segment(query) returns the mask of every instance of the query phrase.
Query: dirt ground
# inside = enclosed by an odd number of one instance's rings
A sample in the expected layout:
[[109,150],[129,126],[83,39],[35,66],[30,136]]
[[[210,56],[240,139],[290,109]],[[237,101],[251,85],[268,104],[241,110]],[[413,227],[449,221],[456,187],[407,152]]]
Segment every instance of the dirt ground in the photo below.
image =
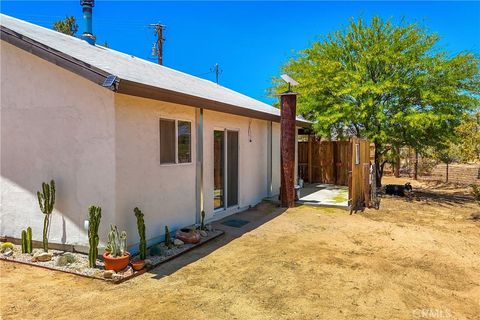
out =
[[[464,189],[447,186],[433,186],[412,182],[416,193],[415,199],[410,201],[400,198],[382,198],[381,210],[367,210],[363,213],[352,215],[342,209],[318,208],[303,206],[284,211],[269,204],[261,204],[256,208],[238,215],[238,218],[253,221],[241,229],[225,227],[226,235],[150,272],[119,285],[7,262],[0,262],[1,272],[0,311],[3,319],[252,319],[480,319],[480,222],[468,218],[480,209]],[[384,182],[402,183],[406,180],[386,178]]]

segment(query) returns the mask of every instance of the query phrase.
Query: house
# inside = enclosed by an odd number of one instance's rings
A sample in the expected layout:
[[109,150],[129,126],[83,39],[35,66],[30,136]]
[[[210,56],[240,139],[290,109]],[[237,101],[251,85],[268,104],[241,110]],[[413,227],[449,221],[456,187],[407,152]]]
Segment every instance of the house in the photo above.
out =
[[[102,206],[100,234],[103,242],[111,223],[128,232],[130,246],[139,241],[133,208],[138,206],[144,213],[149,244],[160,241],[164,236],[164,228],[167,224],[172,230],[199,222],[201,210],[205,211],[207,220],[212,221],[256,205],[265,197],[278,193],[280,182],[280,113],[276,108],[211,82],[110,49],[1,14],[1,180],[0,235],[19,238],[22,229],[32,226],[34,240],[41,240],[43,216],[39,209],[36,194],[43,181],[56,180],[57,198],[50,227],[49,242],[82,246],[89,244],[85,226],[90,204]],[[297,119],[298,127],[306,125],[301,119]]]

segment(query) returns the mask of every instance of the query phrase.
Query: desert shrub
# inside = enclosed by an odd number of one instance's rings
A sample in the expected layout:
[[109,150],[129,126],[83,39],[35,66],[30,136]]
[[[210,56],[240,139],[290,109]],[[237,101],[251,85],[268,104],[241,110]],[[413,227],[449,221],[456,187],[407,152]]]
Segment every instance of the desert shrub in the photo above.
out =
[[4,252],[5,250],[9,248],[9,249],[13,250],[13,246],[14,247],[12,243],[10,242],[4,242],[6,243],[2,243],[0,247],[0,252]]

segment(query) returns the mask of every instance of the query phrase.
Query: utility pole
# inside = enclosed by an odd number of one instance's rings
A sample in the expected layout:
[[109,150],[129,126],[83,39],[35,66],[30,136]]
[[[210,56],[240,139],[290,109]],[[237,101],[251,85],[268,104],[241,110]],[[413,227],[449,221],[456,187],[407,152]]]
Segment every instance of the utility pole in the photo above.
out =
[[154,33],[157,38],[157,39],[152,48],[152,54],[153,56],[157,56],[159,65],[163,65],[163,43],[165,40],[163,37],[163,32],[166,26],[160,23],[156,23],[154,24],[150,24],[149,27],[154,29]]
[[216,84],[217,83],[218,85],[219,81],[219,74],[221,74],[223,70],[219,68],[219,64],[217,62],[211,70],[215,73]]

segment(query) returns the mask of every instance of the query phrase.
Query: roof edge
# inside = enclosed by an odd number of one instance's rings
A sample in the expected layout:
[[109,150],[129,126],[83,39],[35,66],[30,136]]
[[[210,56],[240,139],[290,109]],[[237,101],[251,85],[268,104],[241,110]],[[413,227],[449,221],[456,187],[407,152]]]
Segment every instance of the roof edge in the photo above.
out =
[[[120,79],[118,89],[116,92],[128,95],[140,97],[184,105],[192,107],[200,108],[247,117],[276,122],[280,122],[280,116],[273,114],[250,109],[183,93],[128,80]],[[1,34],[0,39],[45,60],[74,73],[100,86],[109,74],[109,73],[64,53],[14,31],[2,25],[0,26]],[[307,127],[311,125],[308,121],[304,121],[297,119],[296,124],[300,127]]]

